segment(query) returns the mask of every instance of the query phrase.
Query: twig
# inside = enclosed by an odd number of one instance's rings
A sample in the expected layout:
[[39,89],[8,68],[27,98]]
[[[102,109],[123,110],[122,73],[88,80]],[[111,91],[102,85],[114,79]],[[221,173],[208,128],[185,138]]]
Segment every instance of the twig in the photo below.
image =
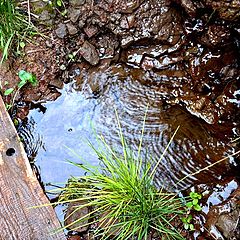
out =
[[28,22],[30,26],[31,23],[31,17],[30,4],[30,0],[27,1],[28,9]]

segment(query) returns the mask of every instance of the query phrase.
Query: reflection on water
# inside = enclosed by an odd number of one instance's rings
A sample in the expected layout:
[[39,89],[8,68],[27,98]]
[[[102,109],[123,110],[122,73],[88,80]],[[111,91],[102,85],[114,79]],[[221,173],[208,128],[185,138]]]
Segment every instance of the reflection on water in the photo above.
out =
[[[187,178],[178,188],[175,184],[182,178],[216,161],[229,154],[234,153],[235,149],[226,140],[227,133],[231,132],[231,126],[218,124],[213,127],[201,119],[191,115],[181,104],[176,104],[184,100],[185,85],[188,80],[184,77],[166,77],[163,71],[162,75],[149,71],[144,72],[137,69],[126,68],[119,64],[104,69],[87,73],[82,69],[80,74],[75,81],[66,85],[61,91],[62,95],[55,101],[44,104],[47,112],[43,113],[36,109],[31,110],[28,119],[28,123],[19,130],[21,136],[27,144],[27,151],[29,155],[34,154],[36,164],[40,170],[42,181],[46,183],[65,183],[69,177],[84,174],[84,172],[68,163],[67,160],[83,162],[82,158],[97,166],[98,160],[87,144],[87,139],[94,143],[96,142],[93,127],[106,138],[107,142],[121,151],[115,114],[117,109],[123,131],[128,143],[136,150],[138,146],[143,122],[143,120],[148,105],[148,109],[143,144],[143,153],[154,159],[158,160],[166,147],[175,129],[180,126],[179,130],[169,148],[158,169],[157,176],[157,184],[163,183],[167,189],[184,188],[195,183],[212,181],[227,173],[230,168],[228,161],[224,163],[217,165],[208,172],[204,172],[196,176]],[[80,159],[73,155],[69,149],[79,154]]]

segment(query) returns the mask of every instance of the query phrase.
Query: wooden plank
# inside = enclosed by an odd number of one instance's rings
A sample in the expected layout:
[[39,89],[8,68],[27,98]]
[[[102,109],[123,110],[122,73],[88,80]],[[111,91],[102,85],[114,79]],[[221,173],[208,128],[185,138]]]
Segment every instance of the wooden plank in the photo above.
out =
[[49,202],[35,176],[32,171],[25,152],[16,132],[15,128],[6,110],[0,95],[0,239],[3,240],[62,240],[66,239],[63,233],[53,234],[54,230],[60,227],[57,217],[52,207],[31,208],[31,207],[45,204]]

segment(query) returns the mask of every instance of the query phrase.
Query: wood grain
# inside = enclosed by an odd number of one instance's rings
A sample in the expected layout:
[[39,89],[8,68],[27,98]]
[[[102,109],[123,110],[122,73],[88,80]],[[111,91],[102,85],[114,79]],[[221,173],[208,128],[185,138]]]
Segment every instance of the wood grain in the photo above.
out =
[[62,240],[66,239],[62,232],[53,235],[53,231],[60,227],[57,217],[52,207],[30,208],[34,206],[38,206],[49,203],[40,185],[32,171],[25,152],[16,132],[15,128],[6,110],[3,101],[0,95],[0,240]]

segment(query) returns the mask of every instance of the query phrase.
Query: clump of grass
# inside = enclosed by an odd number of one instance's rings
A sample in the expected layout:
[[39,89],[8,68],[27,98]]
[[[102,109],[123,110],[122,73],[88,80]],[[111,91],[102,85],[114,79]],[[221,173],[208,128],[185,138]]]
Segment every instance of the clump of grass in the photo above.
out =
[[[82,227],[90,225],[95,225],[95,230],[94,234],[102,239],[106,239],[115,234],[114,239],[124,240],[131,239],[136,239],[140,240],[147,239],[150,233],[155,233],[163,239],[184,239],[181,234],[171,225],[175,218],[181,216],[185,211],[181,199],[174,194],[168,193],[162,189],[157,189],[154,185],[155,172],[161,160],[160,158],[157,162],[146,163],[141,156],[142,137],[137,153],[134,153],[127,145],[124,138],[119,123],[119,134],[122,145],[122,154],[117,153],[112,147],[108,145],[102,136],[99,137],[101,147],[97,148],[90,144],[92,148],[100,160],[100,167],[95,167],[88,164],[84,165],[76,164],[75,165],[86,170],[87,175],[76,178],[71,178],[59,197],[59,203],[82,202],[74,211],[78,211],[86,207],[90,209],[89,213],[65,227],[74,230],[71,226],[76,226],[77,222]],[[174,138],[175,132],[171,140]],[[142,136],[144,131],[143,126]]]
[[34,33],[35,32],[33,25],[28,22],[27,19],[28,17],[21,12],[16,8],[16,4],[14,0],[1,0],[0,3],[0,50],[2,53],[2,58],[0,62],[1,63],[8,58],[11,49],[14,49],[15,51],[19,51],[19,49],[24,47],[25,46],[25,42],[28,38],[29,35]]

